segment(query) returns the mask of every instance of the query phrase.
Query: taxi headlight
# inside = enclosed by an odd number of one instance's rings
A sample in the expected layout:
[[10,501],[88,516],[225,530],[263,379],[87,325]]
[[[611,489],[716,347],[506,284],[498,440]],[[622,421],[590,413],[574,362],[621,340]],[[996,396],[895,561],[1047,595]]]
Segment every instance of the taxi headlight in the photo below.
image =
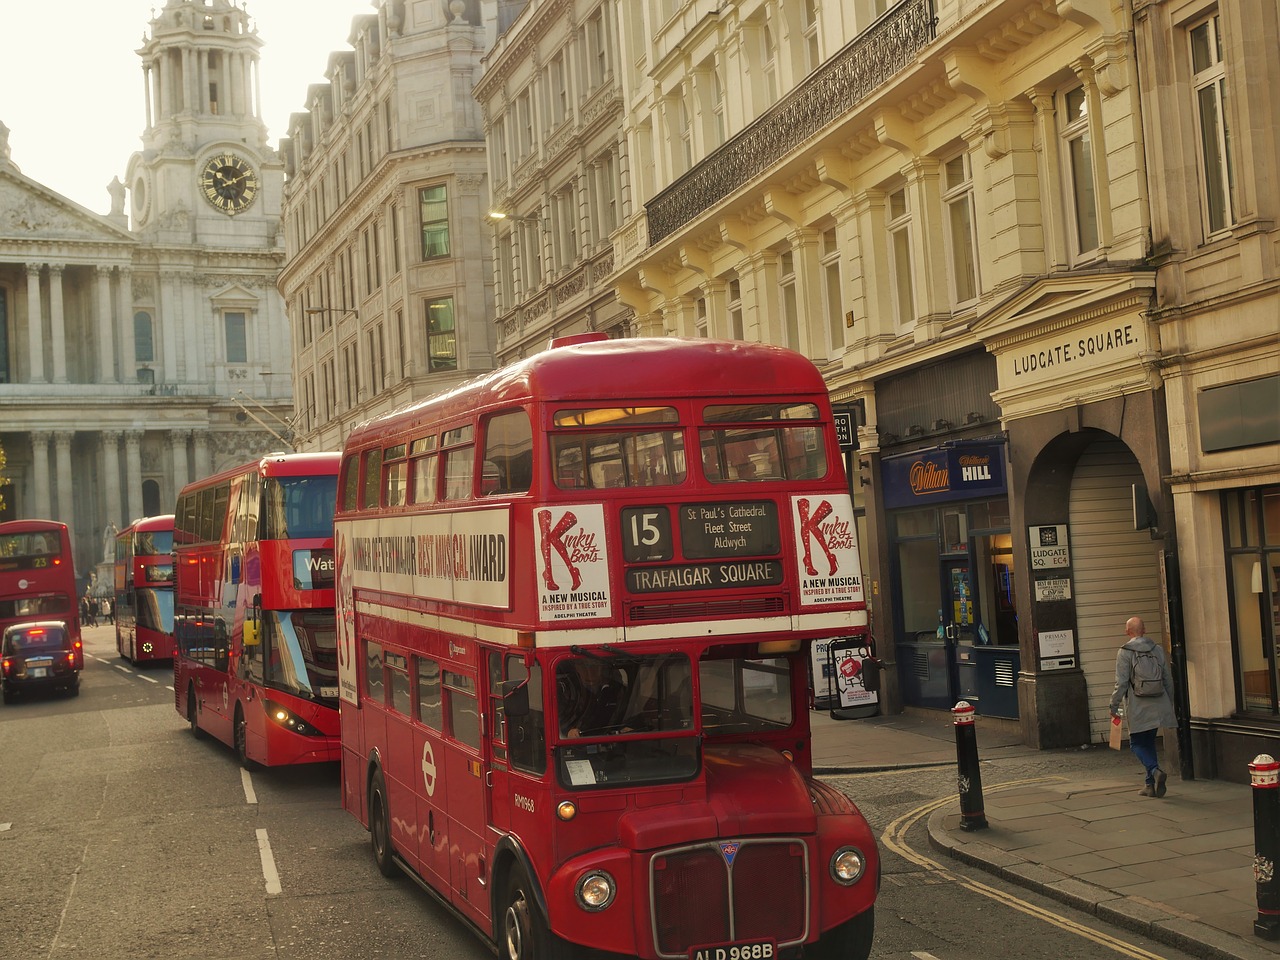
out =
[[851,885],[859,879],[865,868],[865,861],[863,856],[857,848],[850,846],[846,846],[837,850],[832,857],[829,866],[831,876],[837,883],[847,886]]
[[613,902],[616,892],[616,885],[611,875],[604,871],[593,871],[584,875],[578,882],[576,888],[576,895],[580,906],[587,911],[596,912],[604,910]]

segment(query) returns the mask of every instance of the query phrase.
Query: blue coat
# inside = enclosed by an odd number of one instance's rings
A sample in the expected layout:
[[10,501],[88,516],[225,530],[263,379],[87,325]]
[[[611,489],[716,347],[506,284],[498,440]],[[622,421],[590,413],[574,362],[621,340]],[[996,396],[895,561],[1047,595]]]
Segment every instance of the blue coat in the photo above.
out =
[[[1110,711],[1113,716],[1117,713],[1122,701],[1126,701],[1124,714],[1131,733],[1166,727],[1175,727],[1177,722],[1173,702],[1173,687],[1171,671],[1163,648],[1148,637],[1143,636],[1131,639],[1117,651],[1115,684],[1110,701]],[[1161,664],[1163,676],[1163,694],[1158,697],[1141,697],[1134,695],[1132,687],[1132,675],[1137,651],[1151,650]]]

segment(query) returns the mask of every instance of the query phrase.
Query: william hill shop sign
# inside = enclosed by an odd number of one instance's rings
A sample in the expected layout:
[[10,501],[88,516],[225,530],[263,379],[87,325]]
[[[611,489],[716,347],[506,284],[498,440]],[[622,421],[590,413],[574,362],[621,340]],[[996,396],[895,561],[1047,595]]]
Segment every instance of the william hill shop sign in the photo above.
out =
[[987,497],[1006,493],[1003,445],[996,443],[959,443],[953,445],[883,459],[881,463],[885,505],[888,510],[942,502]]

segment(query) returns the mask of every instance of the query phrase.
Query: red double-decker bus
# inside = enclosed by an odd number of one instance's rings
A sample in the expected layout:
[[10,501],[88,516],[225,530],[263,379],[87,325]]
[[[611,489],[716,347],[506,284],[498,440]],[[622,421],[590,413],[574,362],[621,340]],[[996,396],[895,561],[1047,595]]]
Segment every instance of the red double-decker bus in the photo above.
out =
[[84,668],[74,564],[67,525],[56,521],[32,519],[0,522],[0,632],[11,623],[40,620],[60,620],[67,624],[77,656],[77,669]]
[[175,598],[175,705],[197,738],[207,732],[234,748],[243,766],[335,761],[339,756],[334,598],[333,521],[339,453],[311,454],[274,454],[185,486],[178,497],[174,530]]
[[344,451],[335,528],[344,806],[370,829],[374,858],[384,874],[406,870],[511,960],[576,956],[579,946],[639,958],[865,958],[871,947],[880,862],[873,834],[851,800],[812,776],[806,655],[809,642],[864,633],[867,626],[852,508],[823,379],[809,360],[779,347],[705,340],[575,338],[505,369],[352,430]]
[[172,556],[174,517],[170,514],[139,519],[117,534],[115,549],[115,625],[117,649],[120,656],[136,664],[160,660],[171,661],[175,653],[174,638],[173,563]]

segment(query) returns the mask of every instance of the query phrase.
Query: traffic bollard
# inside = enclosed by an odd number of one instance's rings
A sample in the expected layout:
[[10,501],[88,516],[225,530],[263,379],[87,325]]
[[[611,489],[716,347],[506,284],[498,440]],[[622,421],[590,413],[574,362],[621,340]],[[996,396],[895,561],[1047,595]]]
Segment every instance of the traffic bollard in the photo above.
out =
[[957,782],[960,800],[961,814],[960,829],[967,831],[986,829],[988,825],[985,815],[976,739],[976,730],[974,720],[974,707],[966,701],[961,701],[952,709],[956,737],[957,759]]
[[1257,917],[1253,926],[1256,935],[1268,940],[1280,940],[1280,880],[1275,873],[1275,865],[1280,853],[1280,762],[1263,753],[1249,764],[1252,782],[1255,840],[1254,874],[1256,883]]

